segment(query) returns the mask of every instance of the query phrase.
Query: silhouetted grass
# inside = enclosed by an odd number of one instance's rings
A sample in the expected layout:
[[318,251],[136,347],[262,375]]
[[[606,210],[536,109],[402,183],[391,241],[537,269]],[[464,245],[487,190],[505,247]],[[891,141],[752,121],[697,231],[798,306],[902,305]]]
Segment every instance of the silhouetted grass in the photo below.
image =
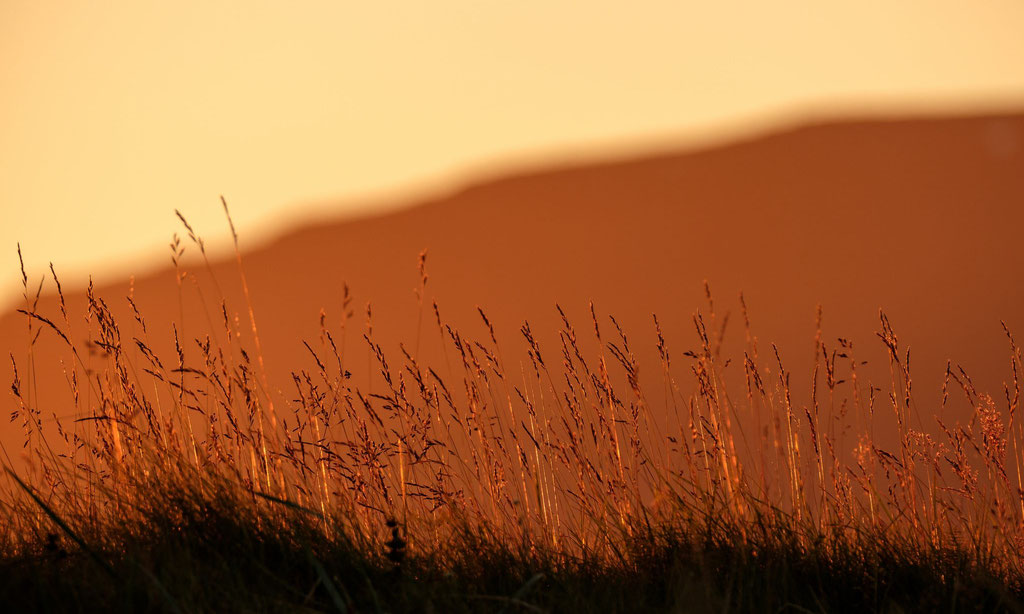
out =
[[566,554],[528,544],[508,542],[469,524],[458,525],[446,541],[410,554],[396,568],[383,544],[350,533],[345,518],[336,519],[329,539],[313,514],[243,495],[227,482],[191,477],[188,484],[172,481],[138,486],[140,506],[128,514],[131,520],[111,526],[76,527],[107,564],[99,564],[63,534],[5,544],[0,564],[0,595],[6,611],[166,611],[171,612],[236,611],[480,612],[484,611],[621,612],[910,611],[1017,611],[1023,587],[1006,583],[963,552],[920,551],[913,544],[843,541],[838,547],[807,547],[776,532],[740,540],[738,527],[652,526],[622,544],[622,561]]
[[[71,340],[72,319],[60,294],[59,313],[41,313],[25,276],[25,316],[30,335],[55,334],[65,345],[71,419],[46,421],[30,381],[41,365],[31,347],[12,372],[13,419],[24,427],[31,469],[8,474],[0,519],[0,603],[8,611],[709,612],[1017,611],[1023,609],[1024,498],[1019,483],[1022,430],[1015,418],[1021,396],[1021,352],[1008,331],[1013,378],[1003,410],[961,373],[948,368],[943,400],[957,388],[972,411],[967,422],[924,427],[912,395],[908,357],[882,314],[879,346],[889,359],[886,390],[869,382],[849,341],[816,341],[816,365],[809,397],[794,390],[777,348],[764,360],[748,325],[739,378],[725,370],[721,339],[725,324],[712,307],[694,317],[693,349],[674,355],[654,318],[662,380],[642,382],[626,330],[593,308],[581,333],[561,311],[560,347],[541,348],[528,322],[521,329],[525,359],[514,363],[483,309],[479,312],[486,336],[476,341],[447,325],[436,302],[428,318],[426,254],[419,261],[417,340],[390,357],[376,341],[368,305],[361,353],[345,350],[345,329],[354,326],[346,287],[341,324],[332,329],[322,317],[319,343],[305,342],[315,368],[295,372],[292,400],[268,394],[255,312],[234,320],[223,297],[208,319],[224,327],[187,341],[173,328],[174,353],[157,355],[143,316],[129,298],[139,334],[126,335],[108,305],[89,289],[88,338],[98,357],[87,360]],[[445,366],[420,364],[418,350],[432,318],[446,357]],[[349,370],[368,363],[375,369],[373,389],[357,386]],[[897,444],[886,450],[874,436],[876,425],[893,431]],[[173,262],[179,268],[185,246],[172,242]],[[205,262],[204,243],[181,218]],[[239,252],[239,276],[249,297]]]

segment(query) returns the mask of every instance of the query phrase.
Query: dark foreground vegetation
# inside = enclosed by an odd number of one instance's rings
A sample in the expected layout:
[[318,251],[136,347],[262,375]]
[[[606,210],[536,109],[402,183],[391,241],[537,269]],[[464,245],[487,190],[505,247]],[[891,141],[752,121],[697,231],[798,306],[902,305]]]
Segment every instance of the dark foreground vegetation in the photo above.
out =
[[[375,340],[369,311],[358,349],[345,349],[345,328],[356,328],[346,301],[334,325],[324,316],[319,342],[307,342],[312,365],[296,373],[288,399],[268,393],[255,314],[212,301],[208,321],[223,325],[190,336],[150,330],[137,310],[129,335],[103,299],[90,294],[86,332],[61,299],[54,313],[41,313],[27,282],[24,313],[30,341],[49,334],[67,348],[60,365],[40,364],[33,351],[12,359],[11,427],[24,430],[24,453],[17,465],[5,449],[0,542],[0,607],[3,611],[332,612],[979,612],[1024,610],[1024,499],[1021,486],[1021,352],[1007,331],[1011,379],[1000,402],[974,388],[967,374],[947,369],[942,406],[955,394],[964,410],[961,419],[924,420],[914,401],[907,356],[883,314],[877,351],[888,360],[880,387],[846,339],[830,345],[819,336],[810,391],[795,390],[778,350],[763,351],[751,333],[737,357],[722,357],[722,323],[711,310],[694,317],[695,335],[677,355],[653,319],[662,374],[642,378],[625,330],[593,309],[582,331],[562,315],[561,347],[541,348],[527,322],[509,365],[498,335],[482,310],[479,340],[453,329],[426,297],[425,261],[421,257],[420,317],[444,345],[444,365],[421,364],[414,350],[385,351]],[[68,417],[44,415],[33,380],[39,370],[60,368],[66,376]],[[173,353],[156,352],[154,338],[173,334]],[[90,355],[70,341],[88,335]],[[350,371],[373,364],[362,381]],[[186,224],[191,239],[205,258],[203,245]],[[176,265],[184,248],[173,244]]]
[[130,522],[113,526],[61,528],[58,523],[41,525],[45,531],[16,546],[7,544],[0,569],[0,596],[5,611],[221,612],[226,611],[311,612],[862,612],[971,612],[1018,611],[1022,587],[1007,584],[964,552],[920,550],[912,544],[841,541],[808,546],[778,527],[742,538],[745,528],[724,526],[646,526],[639,520],[635,537],[623,541],[614,560],[566,554],[528,542],[510,542],[482,528],[451,519],[453,529],[443,543],[408,550],[359,533],[343,518],[333,519],[328,537],[316,516],[271,500],[255,500],[232,492],[229,484],[192,475],[188,484],[163,481],[146,484]]

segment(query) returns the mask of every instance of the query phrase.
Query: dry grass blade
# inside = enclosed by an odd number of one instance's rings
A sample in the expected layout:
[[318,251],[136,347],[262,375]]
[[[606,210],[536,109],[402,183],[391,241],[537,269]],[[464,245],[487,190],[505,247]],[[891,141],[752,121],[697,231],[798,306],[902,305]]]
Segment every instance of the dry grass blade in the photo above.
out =
[[117,575],[112,566],[95,552],[91,547],[72,530],[70,526],[41,499],[30,486],[29,486],[13,471],[8,467],[4,467],[6,472],[33,500],[58,527],[62,530],[86,553],[106,572],[113,578],[117,578]]
[[332,581],[322,563],[314,556],[307,547],[306,552],[310,563],[314,568],[319,579],[323,584],[327,590],[336,609],[342,614],[347,614],[348,610],[346,603],[334,582]]

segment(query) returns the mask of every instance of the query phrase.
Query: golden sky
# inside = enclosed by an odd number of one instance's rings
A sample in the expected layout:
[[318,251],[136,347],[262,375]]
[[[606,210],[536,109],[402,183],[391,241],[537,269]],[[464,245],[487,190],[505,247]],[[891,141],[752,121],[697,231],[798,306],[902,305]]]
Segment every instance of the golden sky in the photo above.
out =
[[1024,3],[1019,0],[796,2],[489,0],[266,2],[107,0],[103,2],[4,0],[0,4],[0,242],[0,298],[12,295],[20,282],[14,244],[20,240],[31,273],[40,275],[50,260],[64,276],[140,273],[167,260],[166,242],[179,227],[172,211],[179,208],[215,245],[226,236],[217,195],[226,195],[245,242],[251,244],[323,211],[339,214],[413,190],[435,188],[473,173],[546,159],[573,159],[718,139],[810,115],[1024,108]]

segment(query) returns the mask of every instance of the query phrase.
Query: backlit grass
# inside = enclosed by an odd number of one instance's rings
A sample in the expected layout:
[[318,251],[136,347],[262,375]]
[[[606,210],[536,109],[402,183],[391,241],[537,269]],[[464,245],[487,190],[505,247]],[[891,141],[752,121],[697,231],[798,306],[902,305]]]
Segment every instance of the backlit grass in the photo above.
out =
[[[724,325],[711,309],[694,316],[694,335],[676,352],[652,317],[661,371],[641,374],[629,333],[592,306],[589,321],[574,323],[558,307],[560,346],[541,348],[529,323],[523,323],[517,343],[506,345],[482,309],[478,336],[451,328],[427,294],[426,255],[419,262],[419,338],[388,354],[374,336],[371,311],[360,325],[345,297],[340,325],[322,317],[320,339],[305,340],[312,366],[297,365],[289,395],[270,394],[253,308],[210,302],[210,320],[223,326],[199,338],[174,338],[176,352],[158,356],[143,314],[135,311],[132,335],[90,288],[87,333],[96,356],[87,360],[71,339],[83,336],[80,314],[68,314],[62,295],[56,313],[40,313],[27,279],[23,314],[31,335],[57,335],[67,349],[59,365],[41,361],[30,348],[12,359],[11,420],[25,431],[27,462],[8,461],[0,554],[0,597],[15,610],[232,611],[715,611],[984,611],[1021,609],[1024,505],[1020,483],[1020,351],[1007,331],[1011,381],[996,399],[975,389],[967,375],[948,368],[943,392],[974,410],[959,421],[920,418],[940,411],[915,404],[908,355],[883,314],[876,348],[818,339],[811,391],[795,390],[778,349],[759,346],[748,325],[742,353],[725,357],[720,338]],[[72,418],[52,419],[37,404],[32,373],[63,368]],[[890,363],[884,388],[863,375],[861,353]],[[445,344],[442,364],[420,364],[418,346],[429,335]],[[363,336],[359,352],[336,342],[346,330]],[[191,241],[205,260],[204,244],[183,219]],[[177,238],[172,246],[176,268],[186,248]],[[240,252],[239,275],[248,295]]]

